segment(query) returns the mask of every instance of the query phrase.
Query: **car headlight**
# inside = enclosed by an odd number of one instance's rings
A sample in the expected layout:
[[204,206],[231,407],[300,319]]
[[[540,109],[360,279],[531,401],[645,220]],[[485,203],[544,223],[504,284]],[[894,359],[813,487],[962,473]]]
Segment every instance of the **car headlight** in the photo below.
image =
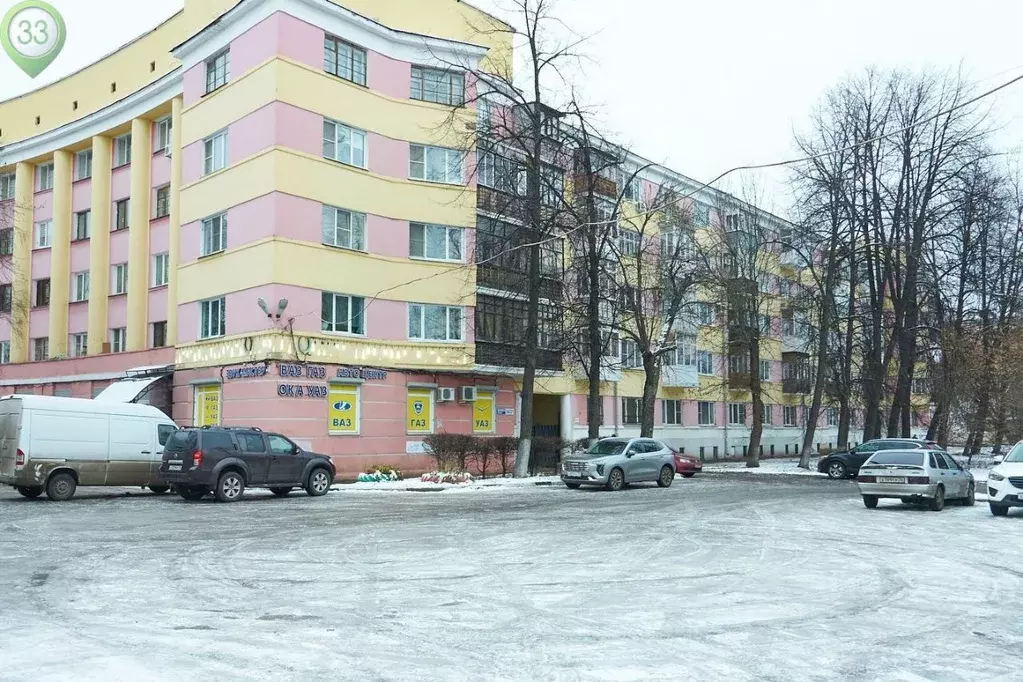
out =
[[995,472],[990,472],[988,478],[993,481],[1005,481],[1005,476]]

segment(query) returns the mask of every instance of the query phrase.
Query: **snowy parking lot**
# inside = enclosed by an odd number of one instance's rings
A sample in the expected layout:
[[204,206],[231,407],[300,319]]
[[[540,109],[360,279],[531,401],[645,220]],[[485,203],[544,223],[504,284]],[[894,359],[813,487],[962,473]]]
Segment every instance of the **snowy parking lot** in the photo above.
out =
[[175,497],[86,488],[69,504],[24,500],[5,488],[0,495],[0,680],[20,680],[437,680],[996,680],[1018,679],[1023,632],[1023,513],[996,520],[984,504],[934,513],[887,502],[872,512],[862,506],[854,484],[804,476],[749,476],[725,473],[678,480],[670,489],[640,486],[615,494],[550,486],[501,486],[460,494],[342,489],[317,500],[299,494],[282,501],[255,491],[238,504],[186,503]]

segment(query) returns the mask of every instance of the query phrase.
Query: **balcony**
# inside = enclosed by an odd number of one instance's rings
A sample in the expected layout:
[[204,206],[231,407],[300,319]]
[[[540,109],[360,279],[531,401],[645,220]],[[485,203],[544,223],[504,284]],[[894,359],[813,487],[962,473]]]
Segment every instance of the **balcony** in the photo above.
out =
[[[524,272],[512,270],[495,263],[487,263],[477,266],[477,287],[515,293],[524,295],[528,294],[528,280]],[[540,297],[552,301],[561,301],[564,293],[564,284],[560,279],[556,279],[545,276],[541,278],[541,286]]]
[[729,372],[728,377],[728,387],[732,390],[749,390],[751,386],[751,374],[748,372]]
[[601,362],[600,375],[601,382],[619,382],[623,379],[621,360],[616,357],[604,357]]
[[779,259],[782,265],[794,268],[799,267],[802,263],[802,258],[796,251],[791,249],[781,251]]
[[805,357],[809,356],[810,341],[808,337],[804,336],[799,336],[788,334],[783,334],[782,339],[782,350],[783,354],[792,354]]
[[807,394],[811,392],[812,388],[809,378],[786,378],[782,380],[784,394]]
[[661,367],[661,385],[668,387],[685,387],[690,388],[699,386],[699,376],[696,366],[673,365]]
[[[477,340],[475,345],[476,351],[476,364],[520,368],[525,365],[525,354],[523,346],[516,344],[486,342]],[[543,370],[559,371],[563,369],[561,352],[540,349],[537,353],[537,368]]]

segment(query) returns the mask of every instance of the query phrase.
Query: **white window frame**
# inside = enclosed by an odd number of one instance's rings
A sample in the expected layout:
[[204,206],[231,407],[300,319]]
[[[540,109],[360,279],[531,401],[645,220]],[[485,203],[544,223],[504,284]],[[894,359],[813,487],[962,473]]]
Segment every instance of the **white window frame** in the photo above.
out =
[[710,351],[705,351],[701,350],[697,352],[697,364],[698,374],[709,376],[713,376],[716,375],[713,353]]
[[682,426],[684,421],[683,404],[683,400],[672,400],[666,399],[662,401],[662,421],[664,425],[673,426]]
[[[74,220],[72,242],[87,240],[91,238],[91,209],[87,209],[74,214]],[[84,217],[84,234],[80,229],[82,225]]]
[[205,87],[204,94],[208,95],[227,84],[230,80],[230,49],[225,49],[205,61]]
[[762,382],[771,382],[771,360],[759,360],[759,375]]
[[[332,292],[321,292],[321,331],[331,334],[339,334],[362,337],[366,336],[366,303],[364,297]],[[337,299],[347,299],[347,306],[348,316],[343,325],[346,329],[339,328],[341,325],[335,315],[337,308]],[[331,304],[330,309],[332,319],[328,321],[324,316],[323,305],[329,295]],[[357,319],[362,329],[354,332],[353,327]],[[357,301],[359,306],[359,314],[355,315],[354,307]]]
[[322,221],[321,240],[323,244],[335,247],[364,252],[368,249],[366,237],[367,215],[332,206],[324,205],[322,213]]
[[132,140],[132,135],[129,133],[114,138],[114,159],[113,168],[118,168],[130,164],[131,160]]
[[[200,302],[199,328],[199,339],[221,338],[226,334],[226,300],[224,296],[218,298],[205,300]],[[217,316],[214,320],[214,311]]]
[[796,406],[785,405],[783,408],[783,425],[789,427],[794,427],[798,426],[798,414]]
[[52,229],[52,220],[46,220],[35,223],[33,232],[34,234],[34,249],[40,249],[51,248],[53,236]]
[[[126,229],[130,226],[131,216],[131,209],[130,198],[123,198],[114,202],[113,211],[113,231],[117,231]],[[119,214],[118,210],[121,205],[125,207],[124,212],[125,220],[123,225],[119,224]]]
[[622,420],[623,425],[640,425],[642,421],[642,399],[637,397],[625,397],[621,398]]
[[201,238],[200,249],[200,257],[204,257],[225,251],[227,247],[227,238],[228,220],[227,213],[222,213],[207,218],[202,221],[200,237]]
[[76,334],[71,334],[69,346],[71,350],[72,357],[85,357],[88,352],[88,337],[87,333],[74,333]]
[[[170,215],[170,184],[158,187],[154,190],[153,211],[153,220],[160,219]],[[165,197],[163,202],[161,202],[161,194],[165,192]],[[164,205],[161,208],[161,203]]]
[[74,177],[75,181],[91,178],[92,174],[92,168],[93,154],[92,149],[86,149],[76,153],[75,158],[75,172]]
[[229,135],[228,130],[222,130],[203,139],[203,176],[207,176],[222,170],[228,166],[228,155]]
[[[411,222],[409,226],[409,252],[410,258],[422,260],[457,262],[464,262],[465,256],[465,228],[452,227],[425,223]],[[431,242],[429,234],[443,232],[444,256],[430,255],[429,250]],[[417,230],[421,231],[421,238],[418,242],[422,247],[422,253],[414,253],[414,246],[417,242],[412,236]]]
[[155,122],[154,149],[154,153],[161,153],[159,152],[169,153],[172,141],[173,120],[171,116],[167,116],[159,119]]
[[728,403],[728,425],[746,426],[746,403]]
[[72,303],[88,301],[90,293],[90,271],[84,271],[73,273],[71,300]]
[[330,119],[325,118],[323,124],[323,157],[330,159],[346,165],[364,169],[368,168],[368,133],[364,131]]
[[[151,323],[149,326],[150,332],[151,347],[158,348],[167,347],[168,343],[167,332],[167,320],[160,320]],[[155,332],[157,328],[157,325],[163,325],[163,344],[158,346],[155,342]]]
[[619,249],[622,256],[637,256],[641,249],[641,236],[639,232],[629,229],[621,229],[619,232]]
[[164,252],[152,255],[152,280],[151,287],[155,288],[167,285],[169,282],[169,252]]
[[49,354],[48,337],[39,337],[32,339],[32,360],[37,362],[44,361],[49,359]]
[[126,343],[127,339],[126,328],[123,327],[119,328],[112,328],[110,331],[110,345],[112,353],[121,353],[126,351]]
[[[444,184],[461,185],[465,184],[465,177],[463,159],[463,154],[460,150],[412,143],[410,147],[409,162],[409,179]],[[443,174],[439,175],[435,173],[431,175],[431,157],[433,157],[433,165],[437,164],[439,154],[444,156],[442,162]]]
[[37,192],[52,190],[54,183],[54,162],[42,164],[37,167],[37,173],[36,177],[37,185]]
[[696,318],[699,325],[704,326],[714,325],[716,321],[716,316],[714,307],[712,304],[704,302],[699,302],[695,304],[696,310]]
[[624,369],[634,369],[642,367],[642,355],[638,343],[631,339],[622,338],[621,343],[621,364]]
[[[710,401],[699,401],[697,406],[698,420],[698,425],[703,426],[714,426],[716,423],[716,416],[715,403]],[[709,406],[709,420],[705,419],[705,406]]]
[[[407,335],[410,340],[434,342],[460,343],[464,341],[466,319],[464,307],[458,306],[450,306],[438,304],[409,303],[407,318]],[[426,313],[429,308],[442,308],[445,319],[445,338],[431,338],[426,335]],[[413,335],[413,318],[418,315],[419,335]],[[451,333],[457,328],[457,335]],[[457,325],[452,317],[457,317]]]
[[833,407],[827,407],[827,425],[830,427],[834,427],[838,426],[839,422],[839,413],[837,408]]
[[14,199],[15,195],[16,177],[16,173],[8,173],[4,174],[0,174],[0,201],[4,201]]
[[111,274],[110,283],[111,289],[110,296],[127,294],[128,288],[128,262],[111,265]]
[[773,405],[765,403],[762,406],[762,423],[764,426],[768,426],[772,425],[773,417]]

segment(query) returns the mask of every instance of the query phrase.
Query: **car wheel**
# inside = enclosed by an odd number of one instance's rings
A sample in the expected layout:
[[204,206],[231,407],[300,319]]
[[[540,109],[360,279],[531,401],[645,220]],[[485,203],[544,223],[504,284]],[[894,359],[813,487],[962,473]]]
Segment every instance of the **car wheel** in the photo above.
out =
[[326,494],[329,490],[333,478],[330,472],[324,467],[318,467],[311,472],[306,487],[307,494],[311,496],[321,496]]
[[168,492],[170,486],[161,486],[149,486],[149,488],[153,493],[158,495],[162,495]]
[[675,475],[674,471],[670,466],[666,465],[661,468],[657,483],[659,487],[664,488],[670,487]]
[[828,464],[827,471],[829,478],[836,480],[847,478],[848,474],[847,467],[842,462],[834,461]]
[[998,505],[993,503],[989,503],[989,507],[992,515],[999,517],[1004,517],[1008,515],[1008,507],[1003,505]]
[[975,502],[975,484],[971,482],[968,489],[967,494],[961,501],[963,506],[974,506]]
[[43,488],[38,486],[18,486],[15,490],[25,498],[34,499],[40,496],[43,492]]
[[46,493],[49,498],[54,501],[66,501],[71,499],[75,493],[78,484],[70,473],[62,472],[51,476],[46,487]]
[[616,492],[622,490],[625,486],[625,480],[623,471],[619,468],[615,467],[610,473],[605,487],[607,490]]
[[208,489],[202,486],[197,486],[179,485],[177,488],[177,493],[184,499],[190,501],[199,501],[209,492]]
[[272,494],[278,497],[284,497],[288,495],[292,492],[293,488],[291,487],[271,487],[270,490]]
[[945,500],[945,492],[943,487],[937,486],[934,497],[929,500],[929,510],[939,512],[944,508]]
[[683,478],[692,478],[696,475],[695,474],[694,472],[691,472],[687,473],[682,473]]
[[245,482],[243,477],[238,471],[229,471],[222,474],[219,478],[215,492],[216,499],[221,502],[234,502],[241,498],[244,492],[245,486]]
[[877,508],[879,501],[879,497],[872,495],[862,495],[863,502],[865,507],[869,509],[873,509]]
[[568,488],[573,490],[581,488],[581,484],[577,483],[573,483],[567,482],[565,484],[567,488]]

